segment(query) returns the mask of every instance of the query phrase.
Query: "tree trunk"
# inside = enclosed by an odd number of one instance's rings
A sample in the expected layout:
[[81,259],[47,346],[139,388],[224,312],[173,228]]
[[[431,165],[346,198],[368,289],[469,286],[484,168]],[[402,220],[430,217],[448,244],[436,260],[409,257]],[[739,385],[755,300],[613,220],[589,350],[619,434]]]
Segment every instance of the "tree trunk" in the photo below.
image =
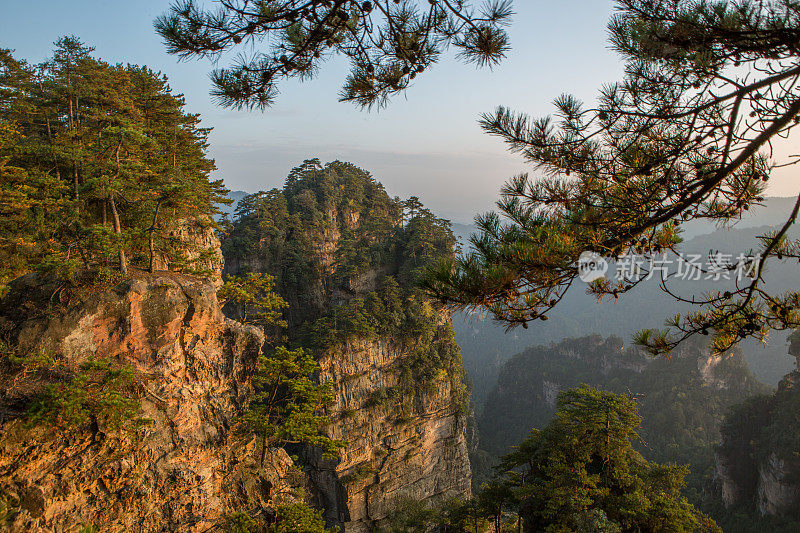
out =
[[[76,204],[76,214],[80,215],[80,206],[79,199],[80,201],[78,186],[79,188],[78,173],[78,166],[77,161],[73,160],[73,191]],[[76,133],[77,128],[75,122],[72,96],[69,97],[69,130]],[[72,140],[74,141],[74,136]]]
[[[117,236],[122,234],[120,221],[114,198],[112,196],[108,199],[112,214],[114,223],[114,229]],[[127,262],[124,250],[121,242],[118,251],[121,272],[125,275],[128,273]]]
[[73,180],[74,196],[76,203],[76,213],[80,215],[80,206],[79,199],[80,201],[78,186],[79,188],[78,173],[78,169],[77,162],[74,162]]
[[[517,533],[521,533],[521,523],[522,525],[521,516],[522,506],[524,499],[518,504],[517,511],[518,516],[517,521]],[[521,481],[521,486],[525,486],[526,474],[523,470]],[[532,460],[529,460],[529,472],[532,472],[533,468],[533,464]]]
[[51,153],[53,158],[53,162],[55,169],[56,174],[56,178],[60,181],[61,177],[58,165],[58,160],[56,156],[55,151],[53,148],[54,144],[52,135],[51,126],[49,115],[49,112],[47,112],[46,121],[46,128],[48,139],[49,145],[50,143]]
[[150,255],[149,260],[149,272],[152,273],[154,272],[154,258],[155,254],[154,239],[154,234],[156,226],[161,203],[160,198],[157,202],[151,226],[149,230],[149,251]]
[[[109,196],[109,203],[114,221],[114,229],[116,234],[121,236],[122,232],[119,216],[113,196]],[[123,274],[127,275],[128,271],[127,266],[127,261],[125,255],[124,248],[121,242],[120,243],[118,255],[119,255],[120,269]],[[116,180],[120,173],[120,162],[119,155],[121,147],[121,142],[119,142],[115,151],[115,156],[117,171],[114,180]]]

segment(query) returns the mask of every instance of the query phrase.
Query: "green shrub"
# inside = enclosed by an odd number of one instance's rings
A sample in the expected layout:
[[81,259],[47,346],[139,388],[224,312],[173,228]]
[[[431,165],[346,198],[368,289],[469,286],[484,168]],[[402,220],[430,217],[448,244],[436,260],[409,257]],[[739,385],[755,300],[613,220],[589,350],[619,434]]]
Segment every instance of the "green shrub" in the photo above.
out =
[[10,348],[8,348],[4,345],[0,349],[6,353],[9,361],[15,364],[22,365],[27,370],[34,370],[51,368],[55,362],[55,355],[51,352],[40,352],[24,356],[16,356]]
[[42,274],[55,276],[59,279],[75,283],[78,271],[82,265],[78,259],[66,259],[56,255],[52,255],[45,258],[36,266],[36,270]]
[[375,474],[377,470],[366,463],[362,463],[349,473],[340,478],[341,483],[346,484],[357,483],[366,480]]
[[96,279],[97,283],[113,285],[120,282],[124,277],[122,273],[115,269],[105,268],[107,267],[102,267],[97,271]]
[[259,531],[263,531],[264,527],[263,523],[254,519],[246,513],[235,512],[226,516],[223,526],[223,530],[227,533],[255,533]]
[[329,529],[325,527],[325,522],[320,511],[316,510],[301,502],[277,507],[275,522],[269,525],[262,519],[256,519],[245,513],[235,512],[228,515],[222,527],[226,533],[338,533],[338,528]]
[[112,368],[110,361],[102,361],[91,358],[80,366],[78,372],[71,380],[48,385],[43,393],[33,404],[28,412],[29,424],[45,423],[65,428],[82,425],[88,421],[90,417],[107,422],[114,428],[118,428],[135,417],[139,406],[138,400],[132,397],[134,373],[130,367]]
[[402,397],[402,393],[399,389],[390,387],[385,387],[373,391],[364,403],[364,407],[382,407],[389,406],[395,403],[398,399]]
[[353,409],[344,409],[340,414],[340,419],[345,420],[351,419],[355,417],[357,412]]
[[9,525],[19,512],[19,503],[12,497],[0,492],[0,525],[4,524]]
[[340,530],[336,528],[329,529],[325,527],[325,522],[322,516],[322,511],[315,510],[304,503],[296,503],[278,507],[276,524],[272,526],[268,529],[268,533],[336,533]]

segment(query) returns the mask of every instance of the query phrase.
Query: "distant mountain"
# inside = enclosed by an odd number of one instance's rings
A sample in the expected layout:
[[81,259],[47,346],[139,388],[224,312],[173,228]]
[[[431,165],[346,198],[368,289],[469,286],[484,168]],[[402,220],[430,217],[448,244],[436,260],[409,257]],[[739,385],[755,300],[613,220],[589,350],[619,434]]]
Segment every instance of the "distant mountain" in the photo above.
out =
[[[796,201],[796,197],[766,197],[762,205],[755,205],[732,227],[739,229],[766,226],[773,226],[782,225],[787,219]],[[706,221],[691,221],[683,225],[683,238],[688,240],[701,235],[713,233],[719,228],[715,225]]]
[[466,224],[453,222],[452,225],[452,229],[453,233],[457,238],[462,246],[462,247],[466,247],[469,242],[469,236],[476,231],[477,227],[473,224]]
[[[732,228],[740,229],[764,226],[774,226],[782,224],[788,217],[796,200],[796,197],[768,197],[763,200],[763,205],[754,205]],[[685,222],[682,226],[684,240],[689,240],[699,236],[713,233],[720,229],[714,223],[703,220]],[[476,231],[475,224],[452,223],[452,229],[454,234],[466,244],[470,234]]]
[[227,197],[234,201],[229,205],[220,205],[218,206],[222,214],[231,217],[233,213],[234,213],[239,201],[250,193],[240,190],[232,191],[228,193]]
[[[531,323],[529,329],[516,328],[509,331],[502,325],[480,316],[456,315],[453,321],[457,341],[461,347],[465,367],[473,383],[473,400],[479,409],[495,382],[502,363],[530,346],[560,342],[563,338],[578,337],[597,333],[604,336],[619,335],[627,344],[635,331],[647,328],[661,328],[667,317],[688,309],[660,291],[657,283],[645,283],[613,302],[598,303],[593,296],[586,294],[583,284],[575,285],[551,314],[549,321]],[[774,229],[787,218],[795,199],[787,198],[767,198],[763,207],[753,209],[731,229],[719,229],[710,223],[685,224],[684,243],[681,247],[685,252],[699,254],[705,259],[711,249],[735,256],[759,247],[755,236]],[[761,381],[774,385],[792,368],[793,361],[787,354],[786,334],[775,332],[765,347],[754,341],[742,343],[742,349],[750,367]],[[795,263],[784,260],[770,265],[765,286],[776,293],[800,285],[800,274]],[[705,281],[679,281],[674,286],[683,294],[699,293],[714,288],[714,283]],[[468,236],[476,227],[453,223],[453,230],[466,250],[468,246]],[[795,238],[800,237],[800,229],[789,232]]]

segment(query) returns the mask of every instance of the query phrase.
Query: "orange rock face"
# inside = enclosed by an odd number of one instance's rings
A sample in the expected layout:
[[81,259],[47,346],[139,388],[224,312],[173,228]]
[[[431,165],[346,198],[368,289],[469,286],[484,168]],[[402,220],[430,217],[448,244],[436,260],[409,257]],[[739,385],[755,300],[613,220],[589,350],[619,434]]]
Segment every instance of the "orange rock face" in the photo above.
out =
[[[232,432],[237,416],[250,395],[250,376],[264,340],[260,330],[225,318],[219,309],[213,285],[187,276],[143,275],[115,287],[82,294],[66,294],[56,285],[43,285],[33,274],[18,280],[0,309],[0,335],[21,354],[48,353],[56,360],[56,368],[46,375],[10,365],[0,374],[0,403],[5,421],[0,438],[0,490],[21,508],[10,527],[16,531],[65,531],[90,523],[104,531],[205,531],[232,512],[265,510],[278,502],[298,499],[293,487],[303,482],[284,450],[271,450],[262,465],[255,441]],[[91,357],[121,366],[130,365],[137,373],[138,418],[148,422],[119,431],[94,422],[87,428],[26,427],[18,417],[27,401],[49,383],[72,372]]]
[[341,525],[345,533],[365,533],[388,527],[388,517],[408,500],[424,502],[433,508],[450,498],[469,496],[471,480],[466,434],[466,416],[453,402],[454,392],[448,375],[416,391],[404,391],[404,397],[384,402],[373,401],[375,391],[398,390],[401,380],[398,364],[407,354],[407,348],[388,339],[367,341],[353,341],[320,360],[320,379],[333,384],[334,402],[330,410],[334,423],[329,429],[330,437],[349,442],[339,461],[326,461],[317,456],[312,459],[310,473],[312,484],[328,519]]

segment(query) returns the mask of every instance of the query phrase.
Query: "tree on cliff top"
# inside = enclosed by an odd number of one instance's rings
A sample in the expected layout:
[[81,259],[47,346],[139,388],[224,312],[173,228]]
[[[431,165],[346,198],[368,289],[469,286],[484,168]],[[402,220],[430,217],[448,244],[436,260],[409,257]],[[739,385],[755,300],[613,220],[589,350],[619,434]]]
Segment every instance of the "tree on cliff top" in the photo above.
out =
[[266,108],[273,103],[278,93],[277,83],[290,77],[302,81],[313,77],[322,62],[339,54],[350,60],[351,71],[340,94],[342,101],[351,101],[362,107],[382,106],[394,95],[405,90],[414,78],[436,62],[444,50],[450,46],[457,47],[461,59],[479,66],[492,66],[503,58],[508,48],[508,37],[503,27],[512,15],[511,0],[490,0],[477,9],[470,0],[381,0],[365,1],[343,0],[221,0],[216,10],[206,9],[193,0],[175,1],[169,12],[156,19],[155,28],[164,39],[168,52],[184,57],[220,57],[223,53],[239,50],[236,62],[228,68],[212,71],[213,94],[222,106],[240,108]]
[[[788,135],[800,121],[800,6],[795,0],[739,1],[616,0],[618,11],[609,24],[612,45],[627,61],[624,81],[603,87],[597,107],[589,109],[571,95],[560,96],[555,102],[558,120],[533,118],[501,108],[481,120],[485,130],[504,139],[510,148],[544,172],[536,180],[524,175],[511,179],[503,190],[498,212],[478,217],[480,233],[472,238],[474,251],[432,273],[426,284],[433,294],[457,307],[488,309],[497,319],[511,326],[545,318],[579,276],[579,258],[586,250],[606,257],[643,256],[642,267],[619,280],[599,279],[589,286],[598,298],[619,296],[650,277],[649,259],[669,250],[677,253],[681,222],[701,219],[730,224],[760,200],[771,169],[796,162],[795,158],[777,162],[771,158],[772,142]],[[771,261],[800,258],[800,244],[786,240],[787,229],[796,221],[800,199],[781,230],[761,236],[760,253],[718,265],[721,270],[745,272],[727,290],[685,297],[672,292],[666,281],[661,284],[668,296],[697,306],[696,311],[669,320],[670,330],[642,332],[635,340],[654,353],[666,353],[690,335],[714,333],[714,349],[722,353],[747,336],[763,339],[769,331],[800,327],[800,293],[771,294],[763,288],[764,266]]]
[[216,212],[213,204],[225,201],[222,183],[208,178],[215,165],[205,155],[209,130],[199,126],[199,117],[185,112],[183,96],[173,94],[166,77],[145,67],[112,65],[91,57],[92,49],[73,36],[59,39],[51,59],[35,67],[14,58],[10,50],[0,50],[0,209],[4,216],[0,228],[0,283],[37,267],[74,271],[77,267],[103,269],[114,263],[125,273],[130,262],[152,270],[156,254],[177,258],[182,252],[171,239],[170,232],[182,218],[208,219]]
[[358,286],[371,272],[394,276],[403,287],[416,289],[415,282],[423,268],[440,258],[453,255],[454,238],[448,221],[435,216],[417,201],[410,204],[389,196],[382,185],[368,172],[350,163],[338,161],[323,164],[317,159],[308,159],[290,172],[283,188],[248,195],[241,200],[222,243],[229,271],[246,272],[250,269],[267,272],[276,277],[278,291],[291,305],[288,315],[290,328],[309,318],[316,318],[325,311],[326,300],[334,290],[360,297]]

